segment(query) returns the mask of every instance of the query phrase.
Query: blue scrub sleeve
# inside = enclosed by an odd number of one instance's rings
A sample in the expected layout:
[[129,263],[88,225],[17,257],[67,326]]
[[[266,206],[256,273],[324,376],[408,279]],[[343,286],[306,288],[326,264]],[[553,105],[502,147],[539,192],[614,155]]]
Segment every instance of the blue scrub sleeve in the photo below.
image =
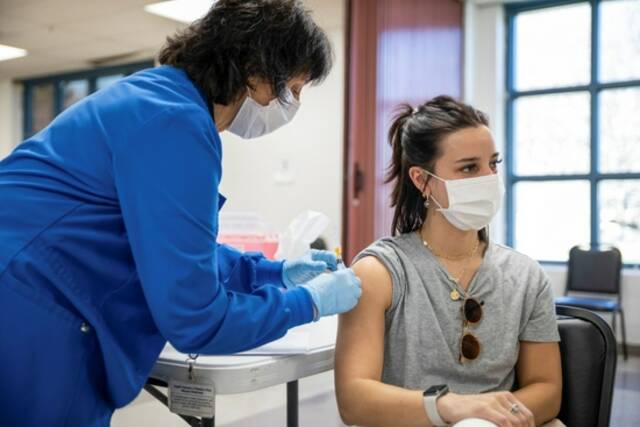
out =
[[250,293],[257,288],[264,285],[269,284],[281,287],[285,287],[282,278],[283,261],[273,261],[266,259],[262,253],[258,252],[242,252],[234,248],[224,244],[218,244],[217,247],[219,267],[219,277],[227,289],[245,293]]
[[121,144],[112,147],[113,175],[127,233],[145,296],[156,325],[165,338],[179,351],[208,354],[224,354],[252,348],[283,336],[289,328],[311,321],[313,317],[313,305],[310,294],[303,287],[285,291],[275,286],[262,286],[245,293],[226,289],[219,279],[219,263],[228,251],[219,251],[215,243],[218,229],[218,187],[221,175],[221,143],[203,108],[178,106],[163,111],[147,122]]

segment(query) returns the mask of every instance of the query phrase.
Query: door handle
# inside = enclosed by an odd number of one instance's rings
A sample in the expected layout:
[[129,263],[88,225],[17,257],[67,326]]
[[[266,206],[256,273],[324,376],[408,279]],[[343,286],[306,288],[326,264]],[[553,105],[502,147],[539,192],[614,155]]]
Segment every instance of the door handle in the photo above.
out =
[[356,162],[354,165],[354,180],[353,189],[354,199],[358,199],[359,195],[364,190],[365,180],[364,171],[360,168],[359,163]]

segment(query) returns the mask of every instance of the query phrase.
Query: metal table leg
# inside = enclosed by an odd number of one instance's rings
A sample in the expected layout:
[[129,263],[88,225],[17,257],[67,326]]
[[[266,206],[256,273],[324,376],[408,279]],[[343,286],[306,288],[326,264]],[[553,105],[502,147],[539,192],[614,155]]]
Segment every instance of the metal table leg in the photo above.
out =
[[296,380],[287,383],[287,427],[298,427],[298,411],[299,407],[298,390],[298,381]]
[[[299,382],[296,380],[287,383],[287,427],[299,427],[299,419],[298,415],[299,409],[299,397],[298,388]],[[167,407],[168,400],[166,395],[156,388],[156,386],[166,387],[166,385],[157,381],[149,381],[144,387],[145,390]],[[204,418],[200,419],[196,417],[181,415],[177,414],[192,427],[215,427],[215,417],[209,418]]]

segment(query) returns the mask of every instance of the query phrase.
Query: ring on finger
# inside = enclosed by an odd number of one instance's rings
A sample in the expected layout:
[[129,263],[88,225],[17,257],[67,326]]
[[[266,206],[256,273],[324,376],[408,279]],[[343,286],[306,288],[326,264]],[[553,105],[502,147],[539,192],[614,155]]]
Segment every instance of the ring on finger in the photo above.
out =
[[520,412],[520,407],[517,403],[513,403],[510,408],[510,413],[515,415],[516,414]]

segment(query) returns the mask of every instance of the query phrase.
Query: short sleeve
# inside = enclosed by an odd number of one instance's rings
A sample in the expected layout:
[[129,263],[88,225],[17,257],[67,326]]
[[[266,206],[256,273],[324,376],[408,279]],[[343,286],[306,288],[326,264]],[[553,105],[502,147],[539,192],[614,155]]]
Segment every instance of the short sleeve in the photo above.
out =
[[391,276],[392,282],[392,300],[388,312],[393,312],[405,295],[407,286],[406,279],[406,275],[404,269],[396,251],[393,246],[383,239],[373,244],[364,250],[355,257],[353,262],[368,256],[372,256],[378,259],[385,267]]
[[530,314],[519,337],[519,341],[544,342],[556,342],[560,341],[555,311],[555,304],[552,290],[549,281],[541,271],[541,283],[535,299],[533,309]]

